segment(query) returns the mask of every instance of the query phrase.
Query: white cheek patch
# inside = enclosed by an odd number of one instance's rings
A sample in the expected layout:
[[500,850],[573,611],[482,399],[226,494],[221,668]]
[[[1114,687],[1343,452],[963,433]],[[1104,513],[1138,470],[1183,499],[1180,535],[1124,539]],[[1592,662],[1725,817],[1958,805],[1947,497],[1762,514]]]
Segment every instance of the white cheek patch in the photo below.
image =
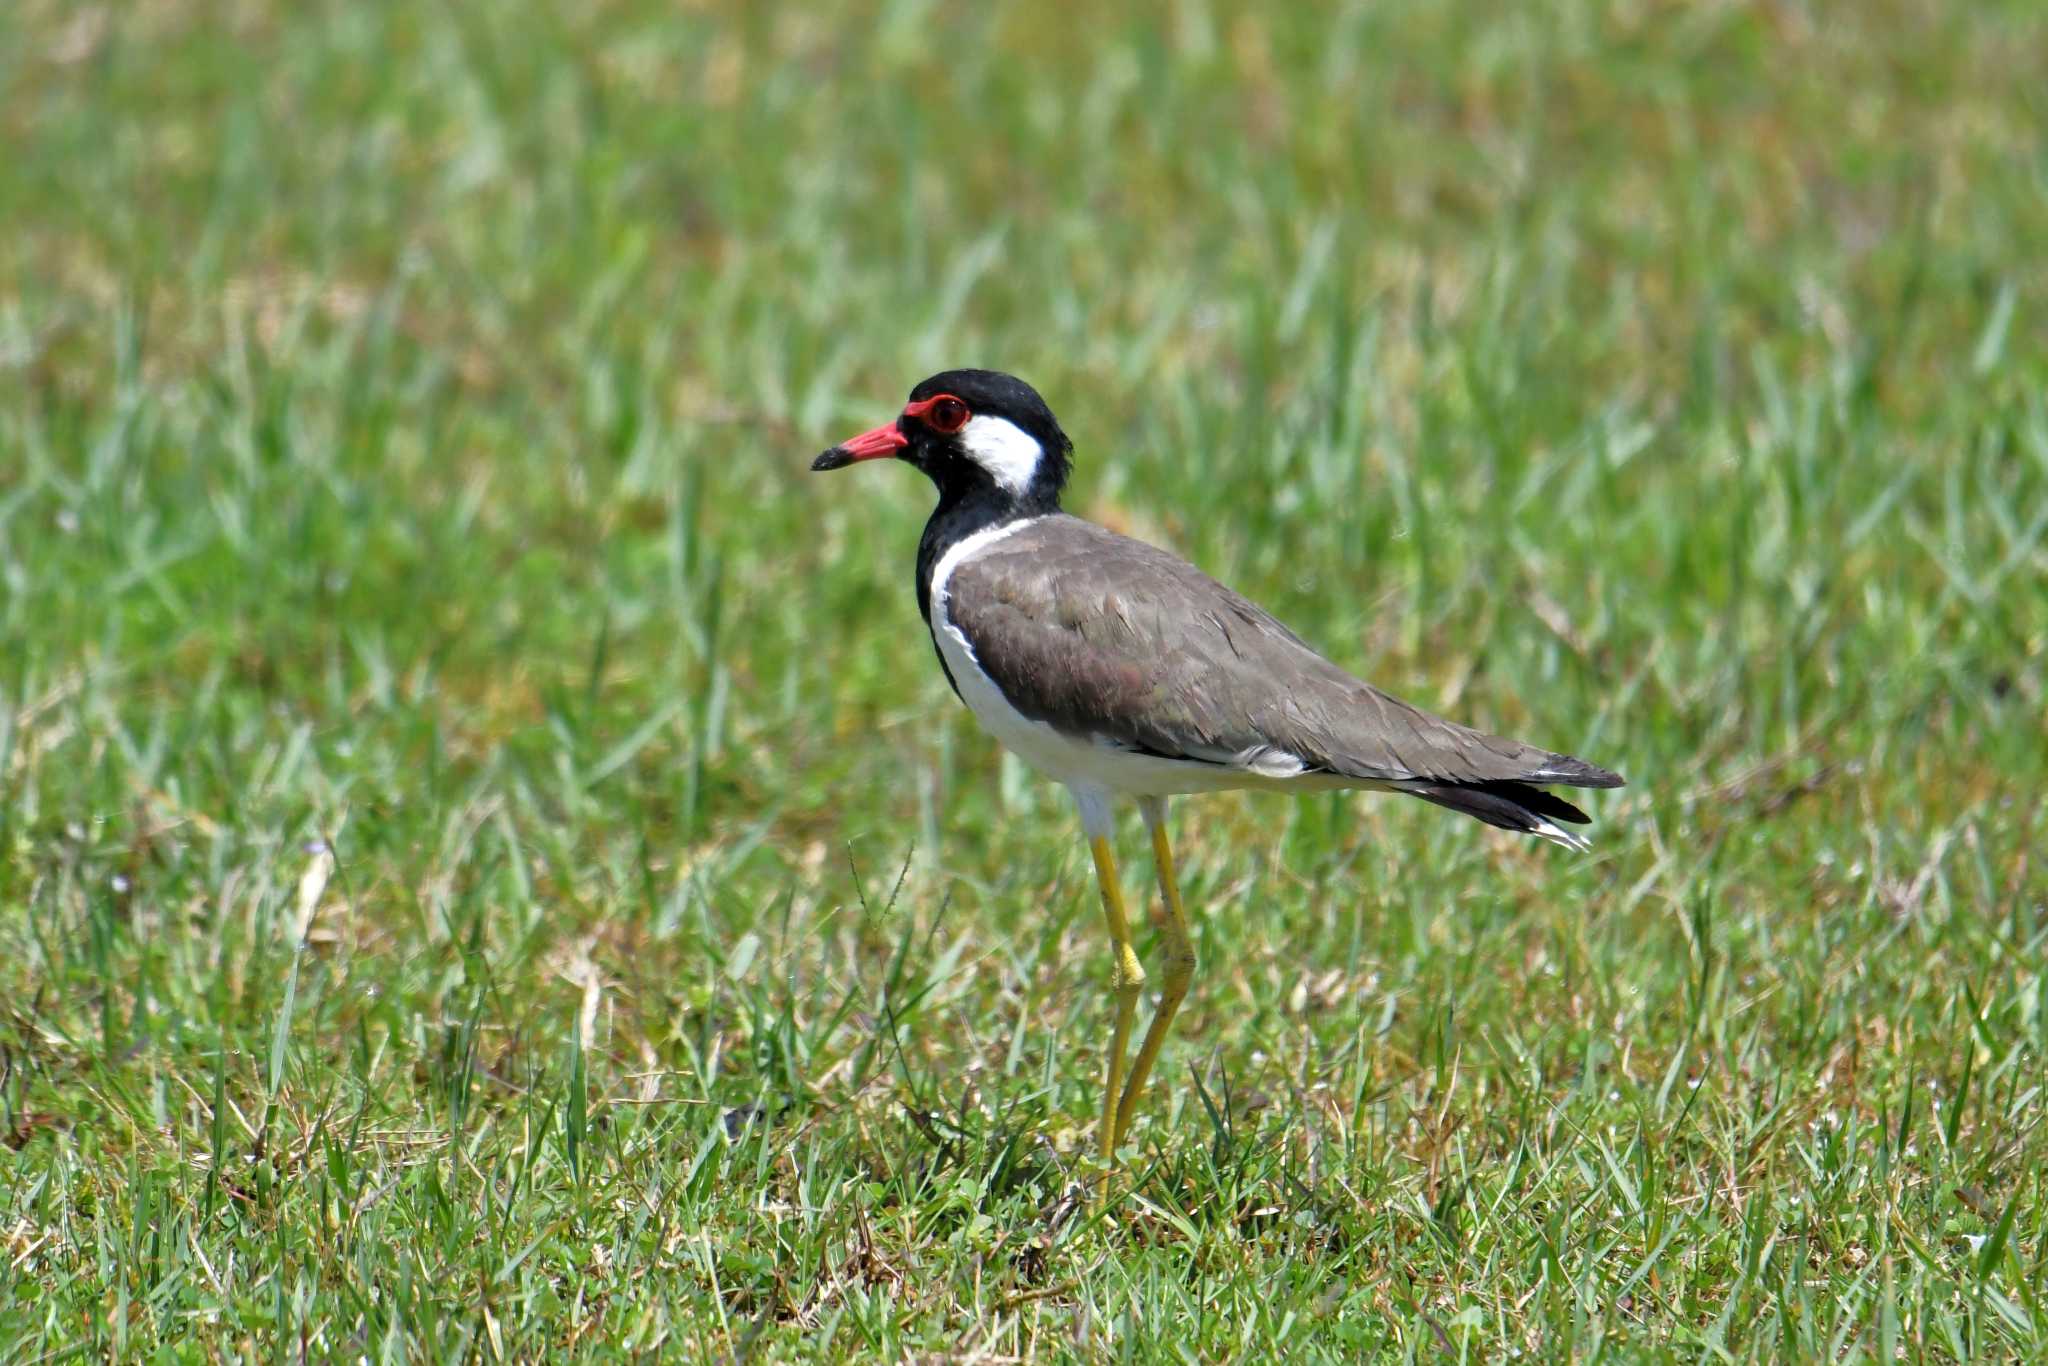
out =
[[1013,423],[1001,417],[979,415],[971,418],[959,432],[958,438],[965,453],[990,473],[997,484],[1013,494],[1023,494],[1038,468],[1043,452],[1039,442]]

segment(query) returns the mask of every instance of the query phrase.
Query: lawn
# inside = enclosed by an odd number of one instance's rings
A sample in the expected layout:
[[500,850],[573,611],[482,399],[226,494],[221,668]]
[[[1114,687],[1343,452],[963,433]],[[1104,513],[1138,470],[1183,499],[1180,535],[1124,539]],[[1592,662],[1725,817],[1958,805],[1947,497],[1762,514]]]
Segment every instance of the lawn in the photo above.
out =
[[[0,1360],[1075,1359],[2048,1358],[2048,739],[2048,11],[2031,3],[1178,5],[1149,7],[590,5],[17,0],[0,8]],[[1358,672],[1420,704],[1613,766],[1631,785],[1592,797],[1594,852],[1578,856],[1387,796],[1218,796],[1177,802],[1173,827],[1203,966],[1103,1207],[1085,1199],[1109,1017],[1108,956],[1087,853],[1066,796],[1002,756],[948,692],[917,614],[910,571],[930,489],[907,469],[805,472],[820,447],[894,413],[914,380],[952,364],[1012,369],[1042,389],[1078,443],[1071,509],[1187,554]],[[1130,896],[1151,893],[1142,827],[1120,836]]]

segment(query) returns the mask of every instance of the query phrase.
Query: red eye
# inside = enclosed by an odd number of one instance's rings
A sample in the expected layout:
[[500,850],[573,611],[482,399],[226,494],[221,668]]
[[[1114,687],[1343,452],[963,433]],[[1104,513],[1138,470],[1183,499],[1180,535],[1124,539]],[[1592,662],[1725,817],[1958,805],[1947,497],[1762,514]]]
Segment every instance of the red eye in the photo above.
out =
[[969,408],[962,400],[950,395],[941,395],[932,399],[925,415],[927,423],[936,430],[946,433],[956,432],[965,426],[970,416]]

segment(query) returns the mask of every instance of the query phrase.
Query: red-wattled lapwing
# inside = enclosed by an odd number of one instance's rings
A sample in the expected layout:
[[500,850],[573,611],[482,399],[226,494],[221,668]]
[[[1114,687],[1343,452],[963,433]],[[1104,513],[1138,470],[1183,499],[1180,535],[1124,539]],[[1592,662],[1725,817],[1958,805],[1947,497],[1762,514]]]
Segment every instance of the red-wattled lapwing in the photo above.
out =
[[[1371,789],[1409,794],[1501,827],[1583,850],[1587,842],[1557,822],[1587,823],[1587,815],[1543,786],[1617,787],[1624,779],[1591,763],[1449,722],[1385,694],[1323,658],[1270,614],[1171,554],[1062,512],[1059,497],[1070,470],[1071,443],[1038,392],[1009,374],[972,369],[942,372],[916,385],[898,419],[823,451],[811,468],[821,472],[884,456],[905,460],[933,480],[939,499],[922,535],[916,571],[918,599],[947,679],[986,729],[1027,763],[1071,789],[1090,845],[1114,951],[1115,1016],[1100,1133],[1101,1152],[1112,1160],[1196,966],[1163,821],[1167,796],[1224,789]],[[1113,802],[1134,797],[1149,829],[1163,902],[1164,974],[1159,1004],[1126,1078],[1123,1059],[1145,974],[1134,949],[1111,846]]]

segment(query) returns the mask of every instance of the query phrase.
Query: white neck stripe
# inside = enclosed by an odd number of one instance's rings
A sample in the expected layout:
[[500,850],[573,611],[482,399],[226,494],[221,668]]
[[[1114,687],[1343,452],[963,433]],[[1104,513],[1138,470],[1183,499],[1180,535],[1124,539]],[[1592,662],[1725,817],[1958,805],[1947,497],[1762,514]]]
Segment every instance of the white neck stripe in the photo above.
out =
[[946,617],[945,606],[948,582],[953,572],[965,559],[992,544],[1042,519],[1035,516],[1019,518],[984,528],[960,539],[941,556],[934,567],[929,588],[930,611],[934,627]]

